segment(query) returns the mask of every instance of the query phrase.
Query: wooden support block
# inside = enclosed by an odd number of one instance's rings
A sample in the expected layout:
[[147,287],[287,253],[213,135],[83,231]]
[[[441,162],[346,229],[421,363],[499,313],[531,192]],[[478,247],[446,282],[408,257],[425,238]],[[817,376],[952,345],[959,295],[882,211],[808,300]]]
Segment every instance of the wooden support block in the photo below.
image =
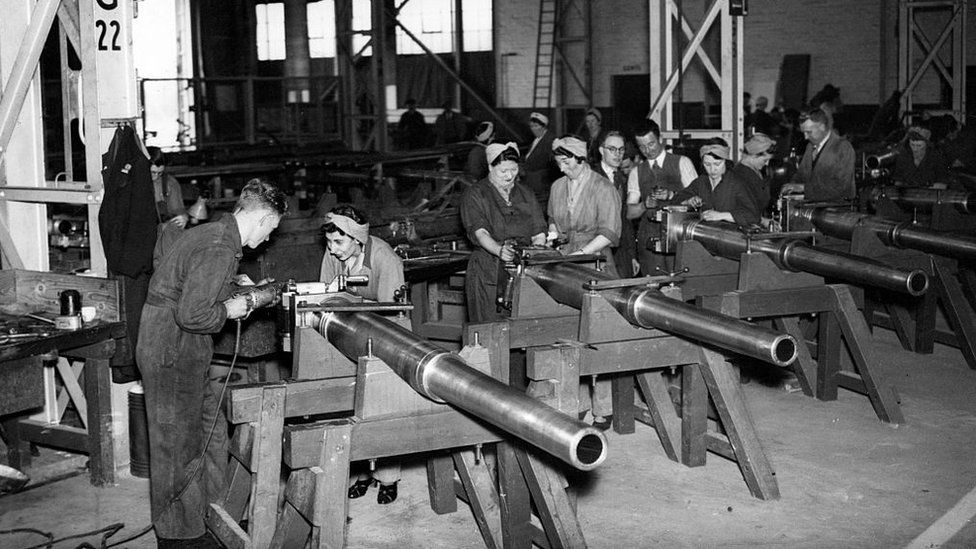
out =
[[274,533],[277,516],[278,495],[282,448],[282,434],[284,418],[286,389],[281,386],[270,386],[265,388],[260,421],[257,427],[252,451],[256,460],[255,473],[251,489],[250,501],[249,526],[250,542],[255,547],[267,547],[270,543]]
[[[331,379],[293,380],[276,383],[274,385],[284,387],[286,391],[284,417],[288,418],[352,410],[355,380],[354,376]],[[228,422],[237,424],[257,421],[260,416],[264,388],[268,384],[250,384],[230,387],[227,406]]]
[[587,547],[575,509],[572,505],[566,491],[567,484],[564,476],[552,466],[533,455],[528,453],[521,446],[516,446],[515,453],[520,466],[540,520],[552,548],[572,548]]
[[349,467],[352,445],[352,424],[348,422],[333,422],[325,431],[322,440],[320,466],[321,472],[316,474],[315,497],[315,517],[318,521],[319,531],[318,543],[312,543],[313,549],[338,548],[345,545],[345,525],[348,512],[348,489]]
[[803,272],[794,272],[784,271],[777,267],[765,253],[758,252],[756,253],[743,253],[740,257],[739,279],[737,289],[741,291],[772,290],[822,286],[825,280],[821,277]]
[[706,348],[702,348],[702,360],[699,368],[729,441],[734,451],[737,463],[749,489],[753,496],[763,500],[778,499],[780,495],[775,475],[756,434],[755,427],[741,394],[740,387],[731,367],[722,355]]
[[673,461],[684,463],[683,458],[681,429],[682,425],[668,391],[667,384],[660,371],[637,373],[637,380],[647,406],[648,411],[667,457]]
[[842,341],[835,313],[825,311],[820,314],[818,319],[817,356],[818,369],[817,373],[816,398],[825,401],[832,401],[837,399],[837,376],[840,371],[840,357]]
[[705,438],[708,428],[708,393],[700,369],[699,365],[687,365],[681,371],[681,462],[688,467],[695,467],[704,465],[706,461],[706,442]]
[[778,329],[784,331],[795,338],[797,342],[797,357],[792,367],[803,393],[808,396],[814,396],[814,389],[817,385],[817,373],[818,365],[811,355],[808,347],[804,341],[804,335],[799,326],[799,321],[797,317],[776,317],[773,325]]
[[635,377],[632,375],[615,375],[611,380],[611,392],[613,416],[612,422],[614,431],[620,434],[631,434],[635,432],[635,419],[636,409],[634,404],[635,394]]
[[434,412],[440,409],[448,408],[446,404],[435,402],[421,395],[379,358],[373,357],[360,357],[357,378],[356,391],[363,394],[357,396],[355,404],[355,416],[363,420],[400,415],[408,416]]
[[904,418],[893,387],[883,380],[880,373],[876,368],[879,363],[876,353],[870,343],[870,336],[865,321],[858,313],[856,304],[847,285],[829,285],[835,296],[835,316],[857,370],[863,382],[872,405],[881,421],[892,423],[904,423]]
[[249,549],[253,547],[247,534],[227,512],[217,504],[210,504],[206,519],[207,526],[227,549]]
[[[4,389],[0,393],[0,416],[4,416],[22,412],[45,405],[45,392],[44,375],[46,368],[43,364],[40,356],[31,356],[23,358],[5,361],[0,366],[0,383]],[[10,417],[4,420],[9,421]]]
[[457,501],[454,484],[454,460],[450,454],[440,454],[428,457],[426,465],[429,500],[431,509],[437,514],[446,514],[455,512],[457,508]]
[[[111,394],[112,387],[110,366],[108,358],[87,358],[84,377],[85,397],[87,404],[87,423],[89,466],[91,477],[91,483],[95,486],[113,485],[117,482],[115,456],[113,450],[113,424]],[[114,349],[115,340],[109,340],[110,346]]]
[[507,384],[509,383],[509,358],[511,346],[510,341],[510,327],[508,322],[493,322],[495,323],[467,324],[463,335],[463,345],[468,346],[479,345],[488,349],[488,355],[491,376]]
[[[932,281],[935,287],[929,291],[936,290],[941,298],[941,302],[948,321],[956,335],[957,344],[970,368],[976,369],[976,314],[973,302],[966,298],[962,285],[957,277],[952,274],[951,267],[943,262],[933,260],[933,274]],[[962,276],[967,272],[971,275],[971,271],[960,269],[958,274]]]
[[514,443],[506,441],[497,445],[499,486],[499,499],[502,528],[502,546],[506,549],[530,549],[532,543],[530,534],[532,525],[531,520],[531,503],[527,484],[518,460]]
[[464,500],[468,503],[487,549],[497,549],[502,547],[502,531],[499,498],[492,475],[488,468],[486,463],[476,464],[474,452],[470,450],[460,450],[453,453],[454,466],[457,471],[461,486],[464,492]]
[[567,414],[576,414],[579,409],[579,386],[581,347],[576,345],[553,345],[542,347],[532,347],[527,350],[527,363],[526,374],[530,384],[526,393]]
[[253,478],[251,473],[245,468],[243,464],[235,459],[232,459],[227,471],[226,482],[228,489],[221,503],[224,510],[236,523],[243,519],[251,489],[251,485]]
[[320,334],[314,328],[296,328],[292,343],[293,360],[292,369],[292,376],[297,379],[316,379],[346,377],[354,376],[356,371],[356,362],[346,357],[333,346]]

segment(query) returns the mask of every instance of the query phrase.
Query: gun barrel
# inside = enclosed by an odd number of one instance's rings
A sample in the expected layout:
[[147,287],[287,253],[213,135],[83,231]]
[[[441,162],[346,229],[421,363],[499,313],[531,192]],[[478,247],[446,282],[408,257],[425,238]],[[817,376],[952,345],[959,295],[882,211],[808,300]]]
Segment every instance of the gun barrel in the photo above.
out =
[[838,211],[822,208],[801,207],[795,210],[795,215],[807,219],[818,229],[826,234],[839,238],[851,239],[856,228],[862,228],[872,231],[885,244],[901,248],[906,248],[966,261],[976,261],[976,238],[921,227],[910,222],[899,222],[861,213]]
[[[797,342],[789,335],[777,333],[741,320],[666,297],[657,290],[640,287],[632,287],[602,291],[605,297],[623,317],[633,324],[645,328],[653,328],[782,366],[789,365],[797,356]],[[582,308],[583,284],[591,280],[609,280],[614,278],[605,273],[573,263],[558,263],[528,267],[524,271],[558,302],[577,309]]]
[[605,435],[597,429],[559,411],[492,377],[470,367],[463,359],[425,340],[403,327],[374,313],[362,312],[334,312],[321,315],[317,330],[346,356],[354,359],[371,353],[382,360],[415,390],[428,398],[453,405],[506,431],[544,450],[581,470],[592,470],[603,462],[607,455]]
[[924,294],[928,287],[928,278],[924,271],[917,269],[911,270],[892,267],[877,261],[842,252],[818,248],[797,240],[756,240],[748,243],[744,234],[718,226],[706,224],[693,219],[682,224],[682,238],[696,240],[712,253],[724,257],[737,260],[741,254],[749,251],[765,253],[780,268],[795,271],[801,271],[829,278],[847,281],[859,285],[866,285],[916,296]]
[[870,155],[865,158],[865,164],[868,169],[878,169],[884,166],[894,164],[898,156],[899,152],[897,148],[891,148],[874,155]]
[[912,188],[889,186],[874,188],[870,195],[872,204],[876,205],[880,199],[886,198],[906,210],[915,210],[923,212],[931,212],[934,207],[939,204],[945,204],[953,206],[963,214],[976,214],[976,193],[965,191],[924,188]]

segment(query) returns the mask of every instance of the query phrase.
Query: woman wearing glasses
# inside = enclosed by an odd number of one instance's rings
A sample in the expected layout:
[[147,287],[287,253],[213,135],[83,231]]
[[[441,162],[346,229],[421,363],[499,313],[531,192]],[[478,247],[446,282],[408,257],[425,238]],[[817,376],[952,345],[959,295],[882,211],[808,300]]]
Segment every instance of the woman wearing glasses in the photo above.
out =
[[489,171],[488,176],[467,189],[461,198],[460,213],[464,227],[475,248],[468,262],[465,281],[469,322],[486,322],[502,319],[503,315],[496,309],[498,262],[513,260],[515,245],[544,245],[546,226],[542,211],[533,191],[517,182],[520,156],[516,143],[490,144],[485,150]]

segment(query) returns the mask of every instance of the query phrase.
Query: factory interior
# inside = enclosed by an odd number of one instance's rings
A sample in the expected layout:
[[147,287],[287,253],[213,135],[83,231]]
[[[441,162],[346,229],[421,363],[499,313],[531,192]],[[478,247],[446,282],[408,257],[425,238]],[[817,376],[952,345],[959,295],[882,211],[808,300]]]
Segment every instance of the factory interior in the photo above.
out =
[[976,114],[976,5],[961,0],[0,0],[0,548],[364,548],[976,548]]

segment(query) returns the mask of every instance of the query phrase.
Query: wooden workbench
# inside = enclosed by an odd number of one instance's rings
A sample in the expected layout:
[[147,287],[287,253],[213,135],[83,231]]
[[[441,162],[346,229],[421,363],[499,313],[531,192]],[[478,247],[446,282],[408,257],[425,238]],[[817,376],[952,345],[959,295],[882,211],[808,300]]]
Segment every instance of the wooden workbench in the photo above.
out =
[[[116,340],[125,337],[125,323],[120,320],[119,296],[117,282],[108,279],[19,270],[0,271],[0,304],[7,306],[19,305],[50,318],[59,311],[58,292],[67,289],[76,289],[82,294],[82,304],[96,306],[98,319],[75,331],[51,329],[45,337],[0,345],[0,420],[5,430],[9,465],[19,469],[30,465],[29,444],[36,443],[89,454],[91,483],[97,486],[112,484],[116,481],[116,461],[113,449],[113,425],[109,361],[115,352]],[[82,418],[83,427],[61,424],[60,418],[70,401]],[[54,378],[59,374],[61,384],[60,395]]]

